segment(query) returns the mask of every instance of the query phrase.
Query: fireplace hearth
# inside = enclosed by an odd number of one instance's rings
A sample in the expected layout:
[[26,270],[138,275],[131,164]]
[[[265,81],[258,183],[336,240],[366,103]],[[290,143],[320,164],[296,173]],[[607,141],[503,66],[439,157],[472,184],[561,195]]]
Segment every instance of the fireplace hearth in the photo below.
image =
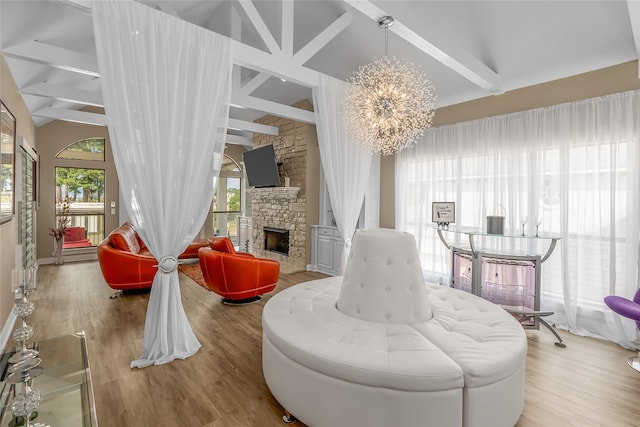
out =
[[277,228],[269,227],[263,227],[264,237],[264,247],[266,251],[274,252],[288,256],[289,254],[289,230]]

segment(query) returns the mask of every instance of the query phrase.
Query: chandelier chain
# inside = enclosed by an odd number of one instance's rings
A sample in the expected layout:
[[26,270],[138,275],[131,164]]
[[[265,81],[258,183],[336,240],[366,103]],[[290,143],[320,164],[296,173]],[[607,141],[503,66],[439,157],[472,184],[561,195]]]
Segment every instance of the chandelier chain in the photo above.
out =
[[384,55],[385,57],[388,56],[388,27],[386,27],[385,30],[385,51]]

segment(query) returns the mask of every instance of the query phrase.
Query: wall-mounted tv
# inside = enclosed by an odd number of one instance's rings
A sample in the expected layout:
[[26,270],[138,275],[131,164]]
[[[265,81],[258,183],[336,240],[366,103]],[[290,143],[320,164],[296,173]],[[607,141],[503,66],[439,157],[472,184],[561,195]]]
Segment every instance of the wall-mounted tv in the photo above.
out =
[[256,187],[272,187],[280,185],[280,178],[273,145],[267,145],[243,153],[243,158],[248,180],[248,185]]

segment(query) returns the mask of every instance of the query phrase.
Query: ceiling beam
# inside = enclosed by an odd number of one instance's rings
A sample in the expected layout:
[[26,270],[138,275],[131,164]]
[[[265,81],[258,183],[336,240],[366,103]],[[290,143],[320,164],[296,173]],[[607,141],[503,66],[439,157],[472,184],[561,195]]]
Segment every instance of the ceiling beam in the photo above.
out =
[[[636,59],[640,59],[640,3],[636,0],[627,0],[627,6],[629,14],[632,30],[636,52]],[[640,61],[638,67],[638,77],[640,80]]]
[[289,58],[293,57],[294,21],[294,0],[282,0],[281,4],[282,10],[282,27],[281,31],[282,47],[282,52],[285,57]]
[[32,115],[35,116],[44,117],[52,119],[84,124],[99,126],[106,126],[106,116],[102,114],[73,110],[50,107],[46,107],[33,112]]
[[231,100],[231,105],[253,109],[271,114],[280,117],[286,118],[297,121],[310,124],[315,124],[315,116],[313,112],[286,105],[249,96],[232,95]]
[[265,72],[279,78],[284,78],[289,81],[308,87],[318,87],[320,73],[294,63],[281,56],[276,56],[236,41],[232,39],[233,63],[261,72]]
[[104,106],[101,93],[80,89],[47,83],[38,83],[21,89],[21,93],[30,95],[34,95],[64,101],[86,105],[102,107]]
[[236,0],[243,10],[251,22],[268,49],[273,54],[280,54],[281,51],[280,47],[273,36],[251,0]]
[[[404,39],[452,70],[473,83],[493,94],[498,94],[502,92],[499,76],[492,70],[476,58],[461,49],[451,45],[442,49],[437,45],[446,46],[443,40],[435,42],[433,34],[429,36],[427,40],[397,20],[389,30]],[[348,4],[366,16],[377,22],[378,19],[389,14],[369,1],[359,0],[343,0]]]
[[233,130],[246,131],[274,136],[278,136],[279,132],[279,128],[274,126],[270,126],[262,124],[231,118],[229,118],[228,123],[228,128]]
[[58,2],[74,8],[79,10],[85,13],[90,13],[91,11],[91,4],[93,0],[53,0]]
[[239,95],[249,95],[264,83],[271,77],[269,74],[263,73],[259,73],[248,81],[248,82],[241,86],[240,90],[238,92]]
[[350,12],[345,12],[334,22],[315,37],[295,54],[293,58],[293,62],[299,65],[301,65],[305,63],[348,26],[352,21],[353,18]]
[[[318,86],[320,73],[293,62],[292,58],[285,58],[279,50],[276,54],[271,54],[264,51],[244,44],[237,40],[231,40],[234,64],[276,77],[285,79],[293,83],[312,88]],[[27,58],[35,62],[44,63],[64,69],[99,77],[97,58],[35,41],[5,49],[8,55]],[[315,124],[315,118],[312,112],[246,95],[237,93],[232,96],[232,104],[239,107],[253,109],[270,114],[306,123]],[[106,121],[103,115],[91,113],[69,110],[50,108],[46,108],[36,111],[33,115],[68,121],[100,125],[105,125]],[[237,0],[249,10],[254,10],[256,14],[255,6],[249,0]],[[251,84],[255,85],[267,77],[260,77]]]
[[[265,72],[279,78],[283,78],[291,82],[308,87],[317,87],[319,73],[315,71],[288,60],[282,56],[279,47],[274,55],[244,44],[237,40],[231,40],[233,48],[235,64],[261,72]],[[2,51],[9,56],[19,57],[59,68],[99,77],[98,62],[96,57],[49,45],[45,43],[33,41],[20,45],[7,48]],[[252,2],[248,0],[237,0],[245,10],[253,10],[257,16],[253,19],[259,19],[264,26],[264,30],[269,31],[263,21]],[[339,22],[348,18],[341,17],[315,38],[326,38],[333,30],[329,29],[340,26]],[[68,2],[80,5],[86,3],[81,0],[68,0]],[[268,33],[271,38],[275,44],[275,39]],[[312,50],[311,45],[307,49]],[[309,44],[314,43],[313,39]]]
[[[241,42],[242,24],[241,18],[235,7],[230,7],[229,18],[231,25],[231,39]],[[240,66],[234,66],[232,69],[232,90],[235,91],[240,90],[241,85],[242,81],[242,71]]]
[[[242,43],[237,40],[231,40],[233,55],[233,60],[235,64],[261,72],[265,72],[279,78],[283,78],[291,82],[308,87],[317,87],[319,73],[295,63],[290,59],[284,58],[279,50],[275,55]],[[96,57],[60,48],[40,42],[34,41],[4,49],[3,52],[10,56],[21,58],[88,75],[99,77],[99,74]],[[254,4],[247,0],[237,0],[242,4],[246,5],[248,9],[255,8]]]
[[36,40],[21,44],[7,47],[2,51],[5,55],[30,61],[31,62],[47,65],[56,68],[96,77],[99,76],[97,57],[50,45]]
[[225,141],[230,144],[239,145],[250,147],[254,146],[253,145],[253,139],[245,136],[236,135],[228,134],[226,135],[226,139]]
[[164,3],[159,3],[156,5],[156,9],[178,18],[180,18],[180,16],[172,5]]

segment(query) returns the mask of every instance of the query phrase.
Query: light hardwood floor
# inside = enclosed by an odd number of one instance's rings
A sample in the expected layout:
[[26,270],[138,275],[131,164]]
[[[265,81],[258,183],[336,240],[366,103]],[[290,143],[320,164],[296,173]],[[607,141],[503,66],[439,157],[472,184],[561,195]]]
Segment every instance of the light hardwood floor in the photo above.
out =
[[[31,296],[37,307],[31,321],[35,329],[34,339],[44,339],[82,330],[86,332],[99,427],[212,426],[283,426],[281,419],[283,409],[267,390],[261,367],[261,313],[268,296],[256,304],[234,307],[221,304],[219,297],[197,285],[184,275],[180,275],[183,304],[193,329],[203,347],[194,356],[168,364],[140,369],[129,369],[130,362],[142,353],[144,324],[148,293],[128,294],[110,300],[113,292],[103,281],[97,262],[41,266],[38,273],[38,289]],[[524,410],[517,426],[640,426],[640,374],[628,367],[625,360],[634,353],[609,342],[559,332],[567,344],[567,349],[555,348],[553,337],[547,330],[527,331],[529,346],[526,371],[526,397]],[[294,284],[323,277],[320,273],[303,272],[281,276],[276,292]]]

